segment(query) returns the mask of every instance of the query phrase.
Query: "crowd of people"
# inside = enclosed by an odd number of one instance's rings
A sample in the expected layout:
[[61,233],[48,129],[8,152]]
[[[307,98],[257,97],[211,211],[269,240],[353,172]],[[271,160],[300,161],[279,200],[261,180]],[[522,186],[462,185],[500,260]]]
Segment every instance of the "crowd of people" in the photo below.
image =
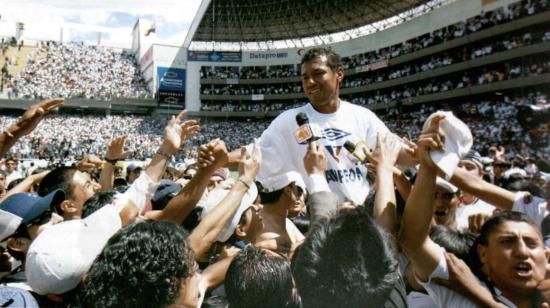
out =
[[[455,49],[403,64],[352,75],[345,78],[341,88],[355,88],[409,76],[465,61],[472,60],[497,53],[548,41],[550,37],[550,31],[532,28],[516,32]],[[549,63],[545,61],[538,63],[521,63],[517,62],[500,63],[480,69],[471,69],[458,76],[428,80],[422,84],[418,83],[414,86],[406,85],[402,87],[395,87],[370,93],[345,96],[347,100],[360,105],[386,104],[428,94],[441,92],[516,78],[525,75],[538,75],[549,71]],[[201,95],[273,95],[296,94],[301,93],[301,87],[298,82],[278,84],[255,85],[239,84],[217,85],[202,84],[201,89]],[[275,101],[246,103],[246,99],[235,103],[231,101],[221,102],[202,100],[201,105],[201,110],[246,111],[264,112],[276,110],[285,110],[290,109],[289,104],[279,103]],[[210,76],[215,72],[219,72],[227,77],[230,70],[232,78],[238,78],[238,67],[208,67]],[[260,70],[265,71],[265,67]]]
[[[309,102],[283,113],[273,120],[226,121],[185,119],[186,111],[168,119],[126,116],[94,117],[50,116],[65,103],[60,98],[33,104],[20,118],[3,121],[0,155],[5,158],[0,176],[0,300],[7,306],[105,307],[297,307],[531,307],[550,304],[548,272],[550,234],[547,203],[550,198],[550,152],[548,118],[531,115],[518,119],[519,105],[537,105],[531,111],[548,114],[547,94],[535,92],[524,97],[450,105],[424,106],[416,111],[389,109],[380,118],[366,108],[341,100],[339,93],[344,70],[338,54],[327,48],[312,48],[302,57],[303,85]],[[73,165],[52,165],[27,174],[18,170],[18,156],[43,148],[29,140],[47,142],[58,137],[64,141],[49,150],[54,156],[73,155]],[[146,147],[133,137],[149,140],[154,136],[143,161],[118,171],[118,163]],[[189,151],[195,145],[194,160],[176,164],[178,153]]]
[[507,8],[501,8],[475,16],[467,20],[456,23],[410,40],[408,41],[374,51],[343,58],[344,68],[349,69],[390,59],[406,54],[414,52],[476,32],[506,23],[523,17],[532,15],[549,9],[547,0],[541,1],[523,1],[510,4]]
[[[301,85],[286,90],[307,95],[307,102],[277,103],[208,102],[202,109],[225,111],[271,111],[287,109],[274,119],[191,119],[185,110],[175,116],[73,115],[63,113],[64,98],[50,99],[36,103],[19,115],[0,115],[0,221],[0,306],[13,307],[165,307],[314,308],[335,307],[550,307],[550,152],[549,93],[542,87],[529,87],[485,97],[469,95],[463,102],[389,106],[374,112],[361,105],[399,101],[418,96],[550,72],[550,61],[537,57],[473,69],[440,79],[426,80],[366,96],[343,96],[340,89],[346,86],[344,71],[350,62],[329,48],[315,47],[305,51],[300,64]],[[409,49],[422,48],[547,8],[546,0],[520,2],[437,31],[401,49],[388,48],[383,60]],[[71,74],[79,65],[66,61],[72,68],[50,83],[52,89],[39,88],[47,98],[58,88],[65,95],[108,99],[105,89],[118,82],[117,74],[97,75],[93,87]],[[508,46],[533,43],[540,35],[513,37],[499,48],[487,42],[459,56],[477,58]],[[459,61],[450,55],[419,65],[420,72]],[[231,68],[201,72],[207,76],[241,77]],[[95,57],[77,45],[50,45],[46,47],[66,51],[72,47],[86,57]],[[58,73],[61,57],[42,65],[51,73]],[[251,79],[271,73],[251,67],[246,73]],[[362,65],[381,60],[366,54],[355,60]],[[45,76],[26,70],[28,85]],[[295,74],[289,67],[278,67],[280,77]],[[278,84],[256,95],[280,91]],[[119,78],[131,81],[138,76],[131,72]]]
[[[45,119],[42,124],[43,129],[22,138],[18,144],[11,149],[11,155],[27,160],[49,160],[54,158],[53,162],[64,161],[76,161],[86,154],[100,155],[105,152],[109,140],[118,135],[126,135],[126,145],[132,152],[130,159],[143,160],[153,154],[160,141],[163,126],[166,119],[158,116],[114,115],[107,116],[57,115]],[[517,105],[535,105],[547,100],[547,94],[538,92],[524,97],[511,98],[506,96],[496,101],[482,101],[437,105],[438,109],[451,110],[469,124],[477,141],[475,149],[487,156],[491,147],[507,145],[507,159],[512,160],[517,155],[528,157],[544,157],[550,154],[550,144],[544,140],[549,140],[548,131],[535,138],[529,135],[519,134],[521,127],[517,120]],[[201,121],[201,134],[189,141],[190,151],[182,152],[176,157],[179,162],[189,159],[194,159],[199,145],[216,137],[220,132],[224,132],[227,148],[232,150],[260,136],[270,122],[272,118],[256,119],[212,119]],[[435,111],[436,105],[423,105],[412,111],[404,111],[398,108],[390,108],[376,112],[391,130],[401,136],[409,138],[418,135],[427,116]],[[264,106],[257,104],[244,105],[236,102],[232,104],[223,104],[223,108],[213,110],[229,112],[240,111],[260,111],[283,110],[282,106],[270,106],[275,109],[260,109]],[[16,116],[2,115],[0,119],[1,127],[7,127],[16,121]],[[286,110],[302,106],[305,102],[285,105]],[[71,127],[71,129],[57,130],[56,127]]]
[[61,43],[48,41],[42,43],[40,47],[41,52],[46,53],[46,57],[42,59],[28,59],[28,63],[18,76],[13,76],[9,81],[11,89],[9,93],[11,98],[40,99],[56,97],[71,98],[81,98],[101,100],[108,100],[119,97],[132,98],[153,98],[147,88],[139,70],[134,56],[124,51],[98,46],[89,46],[78,42]]
[[[342,58],[344,67],[346,70],[377,63],[410,53],[455,39],[482,30],[496,26],[527,16],[547,10],[549,6],[546,0],[539,1],[524,1],[510,4],[507,8],[501,8],[475,16],[471,18],[418,37],[399,44],[369,52]],[[232,79],[263,79],[293,77],[300,74],[299,65],[267,66],[243,67],[232,66],[226,67],[217,66],[213,67],[201,67],[201,78]],[[527,33],[520,38],[512,37],[506,38],[492,46],[481,47],[471,50],[469,55],[459,56],[460,60],[473,59],[483,55],[487,55],[500,50],[508,50],[522,46],[533,44],[531,34]],[[418,66],[421,68],[408,73],[419,72],[434,68],[440,65],[448,65],[454,62],[447,57],[443,56]],[[397,78],[398,70],[389,74],[387,78],[381,77],[379,81]],[[550,31],[542,32],[542,42],[547,41],[550,36]],[[351,88],[357,85],[349,84]]]
[[[402,86],[393,87],[366,93],[347,95],[342,95],[345,99],[355,104],[361,105],[388,104],[392,102],[403,102],[415,97],[443,92],[513,79],[524,76],[536,76],[550,72],[550,61],[539,62],[535,59],[521,63],[516,61],[500,63],[493,65],[464,71],[459,75],[448,75],[443,78],[430,79]],[[210,85],[203,85],[202,91],[203,95],[246,95],[269,94],[286,94],[301,93],[301,88],[298,84],[278,85],[262,85],[258,86],[246,85],[224,85],[220,86]],[[282,103],[272,100],[261,102],[241,100],[237,102],[227,101],[202,101],[201,110],[206,111],[245,111],[264,112],[278,110],[282,111],[292,108],[295,104]],[[371,79],[367,78],[352,78],[351,81],[345,78],[341,88],[352,86],[358,87],[369,83]],[[378,81],[383,81],[384,77],[380,77]],[[441,63],[445,63],[444,58]]]
[[206,78],[225,79],[261,79],[282,78],[295,77],[299,75],[299,70],[295,69],[295,65],[274,65],[269,67],[261,66],[245,66],[240,68],[235,66],[223,67],[219,66],[211,67],[201,66],[200,77],[202,79]]

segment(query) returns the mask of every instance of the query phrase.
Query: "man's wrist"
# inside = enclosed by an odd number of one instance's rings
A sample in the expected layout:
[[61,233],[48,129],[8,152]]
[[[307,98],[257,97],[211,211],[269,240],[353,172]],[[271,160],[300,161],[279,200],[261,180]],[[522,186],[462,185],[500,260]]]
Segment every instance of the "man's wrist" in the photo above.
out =
[[105,161],[110,164],[113,165],[115,165],[120,159],[115,158],[113,159],[108,157],[104,157],[104,161]]
[[156,153],[162,156],[164,156],[170,158],[176,154],[178,149],[176,149],[173,147],[169,145],[163,143],[159,148]]
[[160,148],[159,148],[156,153],[156,155],[160,156],[167,160],[171,160],[171,159],[173,155],[170,154],[166,152]]

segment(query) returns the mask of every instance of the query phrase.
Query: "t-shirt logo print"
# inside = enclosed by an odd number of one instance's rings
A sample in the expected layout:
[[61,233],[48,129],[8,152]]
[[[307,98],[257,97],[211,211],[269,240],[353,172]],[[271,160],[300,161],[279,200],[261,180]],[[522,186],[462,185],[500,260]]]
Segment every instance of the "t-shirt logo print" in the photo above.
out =
[[343,146],[335,146],[325,145],[325,147],[331,156],[333,157],[335,161],[339,163],[339,157],[342,147]]
[[351,135],[350,133],[339,129],[333,128],[327,128],[323,131],[326,139],[332,141],[347,137],[347,136]]

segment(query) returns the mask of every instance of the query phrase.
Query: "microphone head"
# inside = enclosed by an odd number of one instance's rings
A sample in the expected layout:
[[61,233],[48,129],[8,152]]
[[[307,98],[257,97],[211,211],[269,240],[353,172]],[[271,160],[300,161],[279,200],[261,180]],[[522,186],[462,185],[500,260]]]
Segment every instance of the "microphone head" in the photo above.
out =
[[296,115],[296,121],[299,127],[305,124],[309,123],[309,121],[308,116],[303,112],[301,112]]
[[344,148],[351,153],[353,153],[355,151],[356,145],[352,142],[350,140],[346,140],[344,144]]

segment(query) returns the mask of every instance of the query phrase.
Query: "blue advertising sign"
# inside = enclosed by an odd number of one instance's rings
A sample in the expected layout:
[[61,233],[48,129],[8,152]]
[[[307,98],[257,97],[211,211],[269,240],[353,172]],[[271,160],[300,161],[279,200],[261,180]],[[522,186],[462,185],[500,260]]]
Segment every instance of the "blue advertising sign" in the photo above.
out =
[[209,51],[192,51],[188,50],[188,61],[214,62],[242,62],[242,52],[231,52]]
[[161,67],[157,67],[158,91],[185,92],[186,71],[185,69],[177,68]]

